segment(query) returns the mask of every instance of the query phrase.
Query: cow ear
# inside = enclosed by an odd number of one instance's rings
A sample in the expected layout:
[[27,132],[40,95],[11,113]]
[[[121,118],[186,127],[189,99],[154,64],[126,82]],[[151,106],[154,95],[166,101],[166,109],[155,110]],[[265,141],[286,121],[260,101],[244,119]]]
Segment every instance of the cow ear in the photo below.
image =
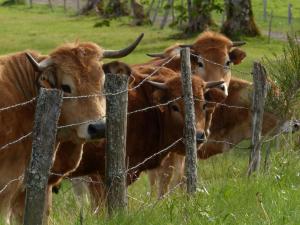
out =
[[206,102],[211,103],[209,102],[214,103],[219,103],[224,102],[224,101],[226,98],[226,96],[223,91],[217,88],[212,88],[210,89],[209,89],[205,92],[204,97]]
[[122,74],[130,76],[132,71],[131,72],[131,68],[126,64],[122,62],[117,61],[113,61],[105,64],[103,64],[102,68],[105,74]]
[[[153,101],[153,105],[159,105],[167,101],[166,96],[166,91],[161,89],[158,89],[154,91],[152,95]],[[166,108],[165,106],[158,106],[159,110],[162,112],[164,112]]]
[[233,50],[229,52],[229,56],[230,60],[234,63],[233,64],[237,65],[235,64],[240,64],[242,60],[246,57],[246,52],[245,52],[242,50],[238,48],[234,48]]
[[51,70],[47,70],[43,72],[42,73],[38,78],[37,82],[39,87],[47,88],[48,89],[57,87],[57,81],[56,77],[54,73],[55,72]]

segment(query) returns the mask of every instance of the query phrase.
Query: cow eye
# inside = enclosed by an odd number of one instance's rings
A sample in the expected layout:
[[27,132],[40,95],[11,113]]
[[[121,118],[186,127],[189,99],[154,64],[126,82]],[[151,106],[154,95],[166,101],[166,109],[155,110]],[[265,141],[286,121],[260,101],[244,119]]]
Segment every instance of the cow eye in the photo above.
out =
[[63,92],[67,93],[71,93],[71,89],[69,85],[61,85],[61,90],[62,88]]
[[171,109],[176,112],[179,112],[179,107],[176,105],[171,105]]
[[[225,66],[228,67],[230,66],[232,62],[229,60],[225,63]],[[228,68],[224,68],[226,69]]]
[[198,62],[198,66],[202,68],[204,67],[204,66],[203,62]]

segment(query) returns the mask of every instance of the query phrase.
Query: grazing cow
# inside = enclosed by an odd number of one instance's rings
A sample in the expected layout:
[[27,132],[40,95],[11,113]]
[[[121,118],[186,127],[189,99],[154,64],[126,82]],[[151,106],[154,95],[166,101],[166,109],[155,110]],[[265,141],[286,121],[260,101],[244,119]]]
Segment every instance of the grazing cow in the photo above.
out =
[[[100,93],[103,88],[104,75],[100,61],[104,58],[113,58],[125,56],[131,52],[137,45],[141,38],[127,48],[119,51],[105,50],[93,43],[70,43],[62,45],[55,50],[48,56],[43,56],[34,52],[28,53],[22,52],[6,56],[0,57],[0,93],[1,97],[0,104],[0,109],[23,102],[29,101],[37,96],[40,87],[61,89],[66,97],[95,94]],[[0,153],[0,214],[8,224],[14,221],[18,223],[22,222],[24,207],[24,198],[25,194],[23,180],[24,173],[30,159],[32,142],[31,138],[26,138],[21,141],[12,144],[4,148],[6,144],[15,140],[32,131],[34,118],[35,106],[33,101],[18,107],[5,109],[0,111],[0,144],[1,148]],[[73,165],[75,167],[80,159],[83,142],[103,137],[104,121],[100,119],[105,115],[105,99],[99,95],[89,98],[65,99],[62,106],[59,125],[66,125],[79,123],[84,121],[93,120],[98,122],[89,122],[84,124],[71,126],[58,130],[57,137],[57,143],[64,141],[70,141],[76,145],[72,152],[78,156]],[[52,198],[49,191],[48,199]]]
[[[246,81],[235,78],[231,78],[229,89],[229,94],[224,103],[224,105],[218,105],[215,110],[212,118],[212,122],[210,128],[211,133],[207,141],[198,151],[198,159],[205,159],[217,154],[218,154],[228,151],[235,145],[239,143],[243,140],[251,138],[252,126],[252,115],[251,111],[253,87],[251,83]],[[160,168],[149,173],[149,177],[152,191],[156,190],[154,185],[158,185],[158,196],[161,197],[168,191],[169,185],[172,187],[181,182],[184,175],[184,167],[185,157],[182,155],[171,153],[163,160]],[[263,118],[262,135],[267,135],[277,131],[277,129],[282,125],[282,121],[275,115],[265,110]],[[238,106],[236,107],[227,107],[229,106]],[[172,179],[172,184],[170,184]]]
[[[127,179],[127,185],[129,185],[137,179],[142,171],[153,169],[159,166],[162,159],[171,151],[177,151],[184,155],[184,147],[181,141],[177,143],[169,149],[158,154],[157,153],[166,148],[183,136],[184,116],[184,112],[183,99],[181,98],[167,105],[162,105],[145,111],[137,112],[128,116],[127,131],[126,160],[128,168],[134,168],[128,170]],[[128,92],[128,112],[130,112],[170,101],[174,99],[182,96],[181,79],[176,72],[166,68],[161,68],[158,74],[139,87]],[[79,166],[69,177],[76,177],[88,175],[99,174],[103,179],[105,175],[105,139],[97,143],[85,143],[83,156]],[[193,96],[199,100],[195,100],[195,112],[198,147],[203,143],[205,137],[204,133],[205,123],[205,110],[204,91],[211,92],[207,89],[223,83],[221,82],[205,82],[199,77],[193,76],[192,80],[193,84]],[[134,74],[134,79],[128,87],[132,88],[140,83],[146,76],[139,74]],[[154,72],[156,68],[148,67],[143,69],[148,73]],[[71,147],[64,143],[60,148],[67,149]],[[156,156],[141,164],[140,163],[154,155]],[[221,90],[218,94],[224,95]],[[213,97],[218,93],[213,92]]]
[[[189,47],[190,47],[191,55],[191,66],[193,75],[198,75],[205,81],[224,81],[221,87],[227,96],[228,94],[228,87],[231,76],[230,66],[233,62],[234,65],[240,64],[242,60],[246,57],[246,53],[237,47],[246,43],[242,42],[233,42],[222,34],[210,31],[201,33],[192,45],[183,45]],[[176,72],[180,72],[180,50],[182,45],[176,44],[166,49],[164,53],[152,54],[147,55],[157,58],[147,63],[132,66],[133,69],[146,65],[163,66],[171,69]],[[166,63],[167,59],[172,59],[170,62]]]

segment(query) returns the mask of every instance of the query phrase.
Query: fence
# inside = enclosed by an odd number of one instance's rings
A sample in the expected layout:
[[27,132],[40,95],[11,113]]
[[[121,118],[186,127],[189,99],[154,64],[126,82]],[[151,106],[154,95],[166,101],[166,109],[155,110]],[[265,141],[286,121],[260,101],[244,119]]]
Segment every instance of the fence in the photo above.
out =
[[[24,174],[10,181],[0,189],[0,196],[8,186],[15,182],[25,180],[27,194],[25,212],[25,220],[24,224],[43,224],[47,182],[50,172],[51,164],[50,164],[54,148],[56,130],[81,124],[88,123],[95,120],[84,121],[79,123],[57,126],[58,119],[62,100],[66,100],[91,98],[103,95],[107,96],[107,134],[106,159],[106,182],[108,193],[108,204],[110,215],[117,209],[126,210],[127,195],[125,178],[127,173],[145,164],[150,160],[168,151],[177,144],[183,141],[186,145],[187,163],[187,193],[195,193],[197,187],[196,164],[196,142],[194,109],[191,81],[190,53],[188,48],[184,48],[181,52],[182,65],[181,67],[182,73],[183,97],[185,108],[185,128],[184,136],[176,140],[168,146],[164,148],[130,168],[125,169],[125,161],[126,119],[128,115],[155,109],[161,106],[166,106],[183,98],[182,97],[175,98],[169,101],[130,112],[127,112],[127,93],[138,88],[168,63],[172,61],[176,56],[166,59],[164,63],[150,74],[145,77],[142,81],[132,88],[127,88],[127,81],[128,77],[120,75],[107,76],[105,85],[106,91],[105,93],[71,97],[63,97],[59,91],[54,90],[41,90],[39,96],[28,101],[0,109],[0,113],[7,110],[12,110],[37,101],[36,113],[34,130],[15,140],[0,147],[0,152],[7,150],[7,148],[22,141],[31,136],[33,137],[32,157],[28,171],[24,179]],[[249,167],[250,173],[256,169],[251,165],[259,165],[259,157],[253,157],[260,155],[260,147],[262,142],[269,142],[288,130],[283,130],[267,140],[262,140],[260,137],[264,101],[259,105],[256,99],[265,99],[253,97],[253,123],[258,125],[258,127],[254,126],[252,142],[253,150],[250,159]],[[254,68],[254,75],[262,78],[253,80],[261,80],[263,84],[266,78],[263,69],[260,64],[255,63]],[[239,148],[238,143],[232,143],[226,140],[215,140],[209,139],[208,142],[221,143]],[[239,106],[216,103],[224,107],[250,111],[250,107]],[[265,88],[261,88],[259,84],[255,86],[255,96],[265,96]],[[194,55],[210,63],[224,68],[224,66],[216,63],[197,55]],[[40,118],[48,118],[47,122]],[[60,174],[53,175],[64,176]]]

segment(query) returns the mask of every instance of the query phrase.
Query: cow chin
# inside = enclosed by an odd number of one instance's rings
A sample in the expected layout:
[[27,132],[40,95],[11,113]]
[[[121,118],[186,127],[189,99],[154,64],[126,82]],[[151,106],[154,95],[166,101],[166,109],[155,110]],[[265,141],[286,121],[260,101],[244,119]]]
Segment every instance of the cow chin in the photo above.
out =
[[89,141],[98,140],[105,137],[105,129],[106,125],[105,124],[105,120],[103,120],[93,123],[89,123],[78,126],[77,130],[77,134],[78,138],[83,139],[86,141]]

